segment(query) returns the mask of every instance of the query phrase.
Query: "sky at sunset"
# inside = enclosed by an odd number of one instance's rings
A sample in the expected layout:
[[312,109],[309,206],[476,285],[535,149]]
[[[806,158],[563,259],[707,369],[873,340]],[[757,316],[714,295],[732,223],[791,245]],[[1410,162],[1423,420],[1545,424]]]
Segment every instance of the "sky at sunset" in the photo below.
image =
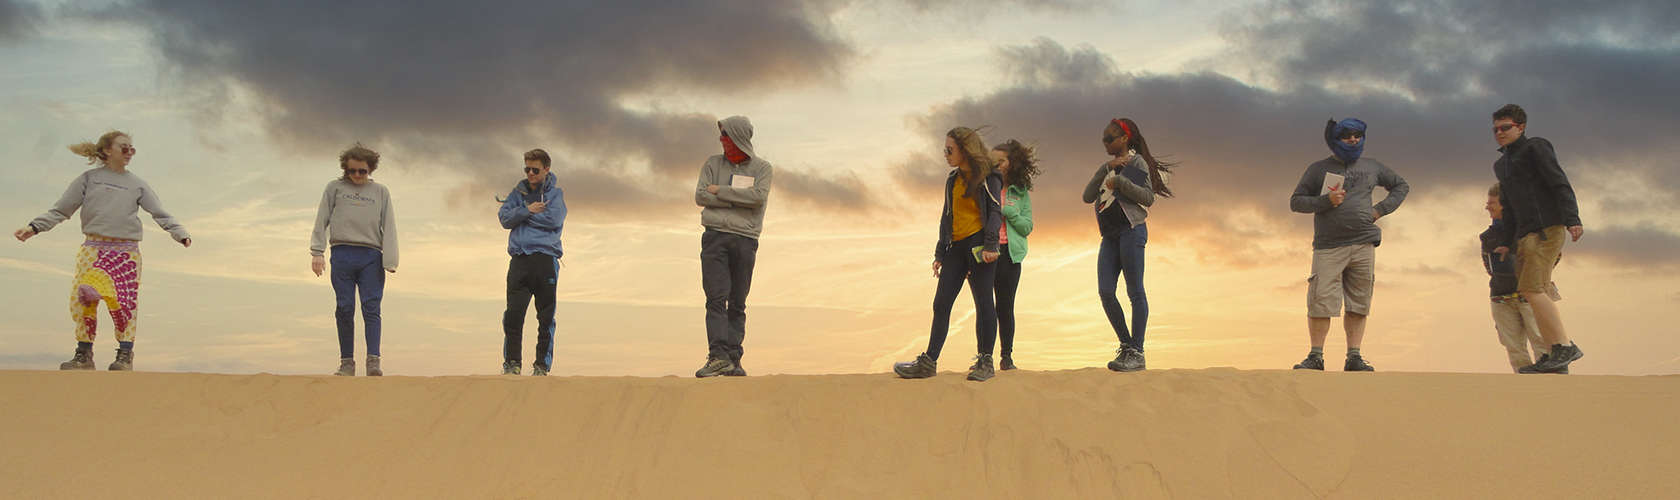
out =
[[[1016,362],[1028,370],[1102,366],[1118,347],[1095,294],[1097,224],[1079,193],[1105,155],[1098,138],[1111,117],[1137,120],[1155,153],[1183,163],[1148,219],[1149,368],[1286,369],[1306,353],[1305,304],[1312,216],[1290,212],[1287,199],[1306,166],[1330,155],[1321,138],[1325,120],[1356,116],[1370,124],[1365,155],[1389,165],[1412,186],[1404,205],[1382,220],[1375,297],[1363,353],[1379,370],[1509,372],[1492,325],[1476,236],[1489,224],[1483,206],[1497,153],[1488,115],[1508,102],[1527,108],[1530,135],[1551,139],[1579,197],[1586,237],[1568,245],[1556,274],[1565,326],[1586,354],[1574,374],[1680,374],[1680,168],[1680,97],[1680,4],[1671,0],[1587,1],[1024,1],[826,0],[682,2],[292,2],[0,0],[0,210],[13,230],[45,211],[86,164],[64,148],[114,129],[130,133],[139,152],[130,169],[148,181],[194,237],[191,249],[174,244],[147,216],[136,361],[139,370],[325,374],[337,367],[332,288],[309,272],[308,241],[323,185],[338,176],[337,153],[358,141],[384,154],[374,179],[390,188],[397,213],[403,265],[388,281],[384,305],[384,368],[392,375],[498,374],[507,234],[496,222],[496,200],[522,178],[520,152],[539,147],[551,151],[567,205],[554,373],[566,375],[689,375],[706,357],[694,183],[702,162],[719,151],[715,121],[736,114],[753,120],[755,150],[776,169],[750,300],[744,365],[752,375],[883,372],[926,348],[934,283],[929,268],[940,213],[943,133],[953,126],[984,126],[987,145],[1013,138],[1036,145],[1044,173],[1033,192],[1036,221],[1019,293]],[[52,369],[75,348],[68,303],[78,218],[27,242],[0,244],[0,369]],[[966,290],[958,300],[941,369],[966,369],[974,350],[973,311]],[[104,311],[96,361],[109,362],[114,343]],[[1337,360],[1344,345],[1337,319],[1326,350]]]

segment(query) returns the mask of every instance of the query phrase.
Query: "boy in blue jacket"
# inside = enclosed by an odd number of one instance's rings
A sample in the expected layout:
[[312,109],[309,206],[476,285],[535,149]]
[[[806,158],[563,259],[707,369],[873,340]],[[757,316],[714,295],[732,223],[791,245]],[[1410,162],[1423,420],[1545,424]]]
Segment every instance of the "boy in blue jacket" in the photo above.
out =
[[507,306],[503,317],[504,339],[503,375],[518,375],[522,364],[522,331],[527,308],[533,296],[536,300],[538,327],[536,349],[532,366],[532,376],[546,376],[552,368],[555,301],[557,282],[558,261],[563,255],[560,238],[566,211],[562,192],[554,175],[550,173],[551,158],[543,149],[534,149],[523,154],[525,179],[514,186],[499,210],[499,217],[502,227],[509,229],[508,252],[511,258],[508,271],[506,289]]

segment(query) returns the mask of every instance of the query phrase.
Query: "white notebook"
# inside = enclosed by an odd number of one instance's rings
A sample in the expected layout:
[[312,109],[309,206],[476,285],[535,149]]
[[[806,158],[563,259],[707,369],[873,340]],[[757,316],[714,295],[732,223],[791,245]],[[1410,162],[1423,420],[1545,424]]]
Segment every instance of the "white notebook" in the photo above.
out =
[[1344,176],[1337,174],[1327,172],[1323,181],[1320,195],[1326,195],[1332,190],[1340,190],[1343,188]]
[[756,179],[753,176],[737,175],[732,174],[731,179],[730,186],[734,188],[748,189],[753,187]]

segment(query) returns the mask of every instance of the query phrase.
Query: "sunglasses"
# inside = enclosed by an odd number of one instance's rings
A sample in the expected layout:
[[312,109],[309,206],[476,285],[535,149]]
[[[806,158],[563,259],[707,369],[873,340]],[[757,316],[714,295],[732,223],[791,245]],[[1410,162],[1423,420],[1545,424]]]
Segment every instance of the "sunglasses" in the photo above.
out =
[[1111,143],[1124,136],[1119,136],[1113,135],[1105,134],[1101,137],[1104,144]]
[[542,171],[541,169],[527,166],[522,170],[527,174],[536,174]]
[[344,169],[348,175],[367,175],[372,171],[368,169],[354,168]]
[[1338,138],[1342,140],[1346,140],[1352,138],[1364,138],[1365,133],[1361,131],[1352,130],[1343,132]]
[[1493,131],[1496,133],[1502,133],[1507,132],[1514,128],[1518,126],[1518,124],[1504,124],[1493,127]]
[[133,145],[119,145],[120,151],[125,154],[134,154],[138,151]]

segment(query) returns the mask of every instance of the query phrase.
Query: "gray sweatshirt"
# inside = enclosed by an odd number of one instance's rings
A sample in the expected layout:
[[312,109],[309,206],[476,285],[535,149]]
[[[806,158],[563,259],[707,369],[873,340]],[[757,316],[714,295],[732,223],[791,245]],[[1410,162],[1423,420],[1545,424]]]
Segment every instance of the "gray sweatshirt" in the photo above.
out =
[[[1314,249],[1327,249],[1367,243],[1380,246],[1381,230],[1375,223],[1372,207],[1385,216],[1396,211],[1409,193],[1409,186],[1403,178],[1378,161],[1370,158],[1358,158],[1350,168],[1333,156],[1309,165],[1289,200],[1291,208],[1294,212],[1314,214]],[[1326,172],[1344,176],[1343,187],[1347,196],[1341,205],[1333,207],[1327,194],[1320,195]],[[1373,191],[1379,185],[1388,190],[1388,194],[1382,202],[1373,204]]]
[[350,245],[372,248],[382,251],[383,268],[394,269],[398,266],[398,248],[394,209],[389,191],[385,186],[371,180],[361,187],[345,179],[335,179],[327,184],[320,204],[310,243],[311,255],[322,256],[327,246]]
[[[698,180],[695,196],[696,203],[703,208],[701,214],[702,227],[757,239],[761,235],[768,196],[771,188],[773,168],[771,164],[756,155],[751,144],[752,126],[744,116],[733,116],[718,122],[723,131],[740,150],[748,155],[748,160],[740,164],[731,163],[724,155],[713,155],[703,164]],[[709,185],[719,185],[719,192],[714,195],[706,191]],[[732,187],[738,177],[743,187]]]
[[169,233],[172,239],[178,242],[191,238],[186,229],[164,210],[158,197],[147,182],[130,172],[119,173],[100,166],[86,171],[75,179],[52,208],[28,224],[38,233],[48,231],[81,209],[82,233],[116,239],[139,241],[143,238],[142,225],[138,217],[138,210],[144,208],[159,226]]

